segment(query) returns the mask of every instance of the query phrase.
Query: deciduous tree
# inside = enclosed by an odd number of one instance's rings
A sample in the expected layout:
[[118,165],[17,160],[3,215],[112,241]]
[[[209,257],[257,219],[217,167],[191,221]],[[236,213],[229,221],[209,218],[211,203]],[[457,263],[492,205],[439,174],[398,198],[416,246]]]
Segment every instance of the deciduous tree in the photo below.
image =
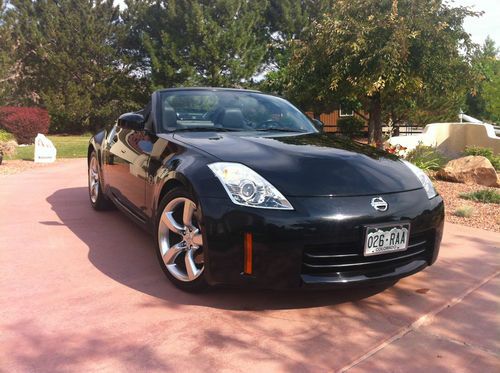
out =
[[369,112],[369,139],[380,145],[382,141],[382,120],[393,114],[406,119],[417,106],[432,97],[446,97],[458,94],[464,97],[470,74],[469,62],[472,45],[468,35],[463,28],[464,17],[478,15],[466,7],[453,7],[440,0],[336,0],[329,15],[316,24],[311,37],[301,42],[289,69],[289,78],[287,82],[287,92],[294,100],[307,105],[320,105],[327,106],[339,101],[360,102]]
[[474,89],[467,95],[467,113],[482,120],[493,122],[500,123],[500,69],[499,50],[492,39],[488,37],[482,46],[478,50],[474,57],[472,65],[478,75]]

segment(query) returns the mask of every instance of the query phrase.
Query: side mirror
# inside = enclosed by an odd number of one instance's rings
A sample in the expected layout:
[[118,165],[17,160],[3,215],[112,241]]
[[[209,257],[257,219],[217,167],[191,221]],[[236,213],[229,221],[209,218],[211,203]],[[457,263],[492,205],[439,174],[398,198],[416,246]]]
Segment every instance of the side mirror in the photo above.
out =
[[144,130],[145,124],[143,115],[136,113],[126,113],[122,115],[121,115],[118,120],[118,126],[123,128],[137,131],[141,131]]
[[321,120],[317,119],[312,119],[313,124],[318,131],[323,132],[324,126],[324,124]]

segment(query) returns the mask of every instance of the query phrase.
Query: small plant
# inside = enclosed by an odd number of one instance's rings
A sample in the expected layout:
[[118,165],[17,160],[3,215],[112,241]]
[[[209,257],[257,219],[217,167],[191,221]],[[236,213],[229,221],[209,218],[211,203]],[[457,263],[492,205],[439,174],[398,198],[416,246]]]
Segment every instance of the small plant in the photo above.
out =
[[454,213],[457,216],[465,218],[468,218],[472,216],[474,211],[472,207],[470,206],[462,206],[458,208],[457,208]]
[[384,148],[384,150],[391,154],[397,155],[398,157],[402,157],[405,155],[407,148],[399,144],[393,146],[391,145],[389,145]]
[[6,141],[4,141],[0,140],[0,166],[2,163],[4,155],[5,156],[10,156],[14,154],[16,150],[17,144],[14,140]]
[[434,147],[424,145],[420,143],[415,148],[407,153],[406,160],[412,163],[423,170],[427,172],[432,171],[436,171],[442,168],[449,160]]
[[474,192],[461,194],[460,197],[464,199],[471,200],[477,202],[487,203],[500,204],[500,193],[494,189],[485,189],[477,191]]
[[0,107],[0,127],[15,136],[15,138],[19,144],[31,144],[38,133],[46,134],[49,128],[50,120],[48,113],[45,109],[28,107]]
[[364,121],[354,116],[349,117],[340,118],[337,123],[338,128],[340,133],[350,138],[354,138],[362,136],[365,125]]
[[0,142],[8,142],[6,141],[14,140],[15,138],[12,134],[2,129],[0,129]]
[[496,171],[500,170],[500,156],[494,155],[493,150],[490,148],[485,148],[474,146],[468,146],[464,152],[464,155],[469,156],[482,156],[486,158],[491,162]]

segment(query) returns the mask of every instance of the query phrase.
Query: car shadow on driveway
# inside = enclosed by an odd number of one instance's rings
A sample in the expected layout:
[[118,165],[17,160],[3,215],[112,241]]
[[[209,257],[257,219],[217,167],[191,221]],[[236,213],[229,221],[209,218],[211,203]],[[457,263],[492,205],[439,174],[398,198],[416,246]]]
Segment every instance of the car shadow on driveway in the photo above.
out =
[[205,293],[191,294],[178,290],[165,277],[158,263],[154,250],[153,238],[118,211],[96,212],[91,208],[86,187],[60,189],[46,199],[61,221],[43,221],[39,223],[46,225],[67,226],[88,248],[88,259],[97,269],[112,279],[130,288],[164,300],[172,304],[186,304],[233,310],[266,310],[307,308],[333,305],[360,300],[384,291],[390,284],[369,287],[338,290],[304,290],[300,289],[279,291],[254,289],[212,288]]

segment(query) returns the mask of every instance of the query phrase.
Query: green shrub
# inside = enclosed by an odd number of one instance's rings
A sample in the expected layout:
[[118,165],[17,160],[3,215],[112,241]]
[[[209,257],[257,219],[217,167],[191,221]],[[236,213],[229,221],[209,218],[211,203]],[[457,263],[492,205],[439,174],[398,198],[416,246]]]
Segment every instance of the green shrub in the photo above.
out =
[[500,204],[500,193],[494,189],[485,189],[477,191],[474,192],[461,194],[460,197],[465,199],[472,200],[477,202],[488,203]]
[[457,216],[467,218],[471,217],[473,214],[473,208],[470,206],[462,206],[458,208],[457,208],[454,213]]
[[448,162],[448,158],[447,158],[435,148],[430,146],[419,144],[416,148],[408,152],[406,156],[406,160],[412,163],[418,167],[425,171],[436,171],[442,168]]
[[494,155],[493,150],[490,148],[485,148],[474,146],[468,146],[464,152],[465,157],[466,156],[482,156],[488,159],[492,164],[495,169],[496,170],[500,170],[500,156],[498,156]]
[[0,142],[7,142],[15,139],[14,135],[2,129],[0,129]]
[[339,119],[337,123],[338,128],[340,133],[348,137],[353,138],[362,136],[365,123],[363,120],[354,116],[344,117]]

